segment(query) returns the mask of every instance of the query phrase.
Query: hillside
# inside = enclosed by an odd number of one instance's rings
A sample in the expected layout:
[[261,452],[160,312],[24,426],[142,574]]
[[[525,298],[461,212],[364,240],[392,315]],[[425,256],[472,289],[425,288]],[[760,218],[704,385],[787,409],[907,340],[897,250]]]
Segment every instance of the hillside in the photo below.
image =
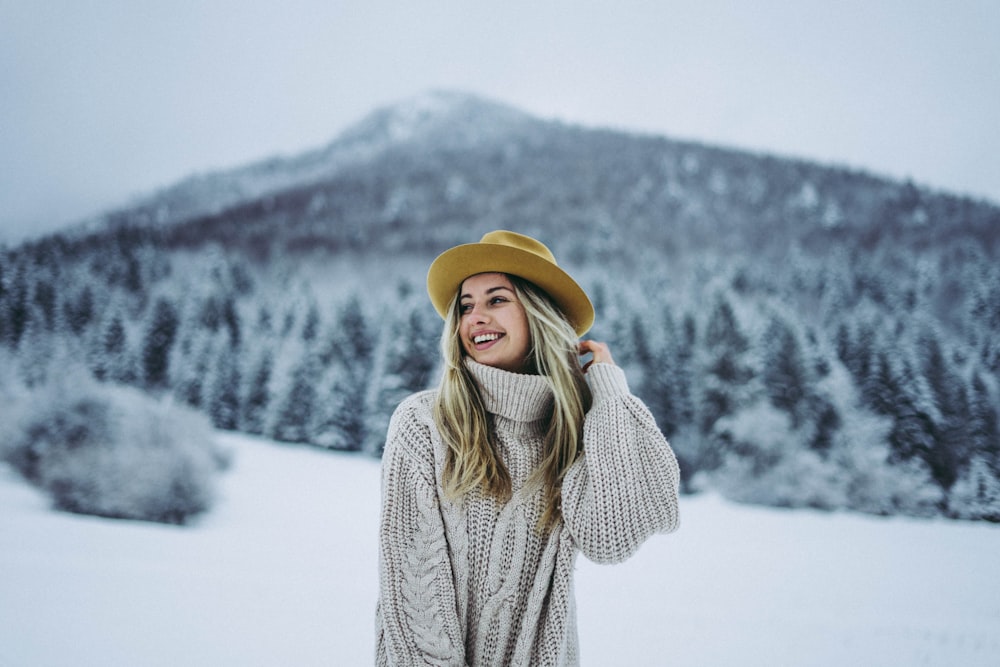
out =
[[647,402],[681,458],[688,492],[712,487],[739,501],[1000,521],[1000,207],[847,169],[648,136],[543,121],[500,104],[456,93],[433,93],[374,113],[321,149],[187,180],[81,227],[8,249],[0,257],[0,341],[11,362],[2,382],[30,387],[48,383],[56,361],[83,365],[102,381],[133,385],[203,410],[218,427],[337,449],[379,453],[388,415],[401,396],[434,382],[440,324],[423,295],[423,271],[436,253],[500,227],[528,233],[545,241],[593,296],[599,317],[592,336],[609,341],[635,392]]

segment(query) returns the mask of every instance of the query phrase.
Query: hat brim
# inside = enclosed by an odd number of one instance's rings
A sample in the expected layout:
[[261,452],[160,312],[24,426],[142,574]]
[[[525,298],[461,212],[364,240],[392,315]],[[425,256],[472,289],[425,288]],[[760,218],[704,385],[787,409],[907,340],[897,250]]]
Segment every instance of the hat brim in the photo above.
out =
[[578,336],[582,336],[594,323],[594,307],[582,288],[564,271],[555,264],[533,253],[508,245],[479,242],[457,246],[444,252],[435,259],[428,272],[427,287],[430,298],[436,310],[442,318],[447,318],[447,309],[464,280],[472,275],[496,272],[517,276],[538,286],[552,298],[570,322]]

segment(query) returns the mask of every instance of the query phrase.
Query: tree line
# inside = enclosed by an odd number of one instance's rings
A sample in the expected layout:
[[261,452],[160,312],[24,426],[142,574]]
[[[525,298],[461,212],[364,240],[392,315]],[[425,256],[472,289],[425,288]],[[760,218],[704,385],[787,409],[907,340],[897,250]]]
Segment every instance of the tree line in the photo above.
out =
[[[593,297],[600,317],[592,335],[609,341],[635,392],[646,401],[679,455],[687,491],[714,489],[743,502],[1000,521],[1000,432],[997,412],[1000,371],[1000,272],[980,250],[960,244],[919,260],[884,247],[862,256],[792,254],[779,267],[738,258],[699,257],[680,278],[654,262],[636,272],[647,277],[631,283],[590,262],[575,271]],[[177,252],[124,232],[93,252],[69,253],[58,238],[3,254],[0,263],[0,340],[11,361],[2,381],[41,385],[65,363],[82,364],[101,382],[129,385],[204,412],[215,426],[284,441],[379,455],[390,412],[405,395],[431,386],[436,379],[440,322],[419,285],[387,268],[378,287],[362,281],[325,282],[306,277],[316,266],[282,257],[264,267],[216,246]],[[391,268],[392,257],[378,256],[369,259]]]

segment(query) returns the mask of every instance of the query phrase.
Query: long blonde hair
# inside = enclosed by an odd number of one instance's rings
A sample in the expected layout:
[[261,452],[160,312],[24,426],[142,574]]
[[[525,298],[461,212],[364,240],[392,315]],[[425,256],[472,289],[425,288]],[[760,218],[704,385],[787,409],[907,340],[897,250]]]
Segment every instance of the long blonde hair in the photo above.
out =
[[[545,439],[545,456],[528,483],[543,484],[546,504],[538,527],[547,530],[561,517],[561,484],[566,472],[580,454],[584,416],[590,407],[592,398],[580,367],[577,336],[572,326],[547,294],[531,283],[509,275],[515,294],[525,311],[532,343],[527,365],[548,379],[553,390],[554,400]],[[465,364],[465,352],[459,335],[460,319],[459,293],[457,291],[448,310],[441,341],[444,368],[434,412],[435,424],[448,449],[443,474],[443,486],[449,497],[458,498],[477,488],[503,502],[511,498],[512,484],[509,472],[497,452],[495,437],[478,386]]]

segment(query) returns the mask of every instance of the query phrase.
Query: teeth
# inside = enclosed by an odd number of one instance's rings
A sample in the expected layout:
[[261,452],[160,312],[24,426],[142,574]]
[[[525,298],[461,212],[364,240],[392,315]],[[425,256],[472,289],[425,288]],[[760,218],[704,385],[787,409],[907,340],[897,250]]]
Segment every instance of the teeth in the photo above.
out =
[[483,334],[475,336],[473,340],[475,344],[479,344],[485,342],[496,340],[500,338],[500,334],[492,333],[488,334]]

